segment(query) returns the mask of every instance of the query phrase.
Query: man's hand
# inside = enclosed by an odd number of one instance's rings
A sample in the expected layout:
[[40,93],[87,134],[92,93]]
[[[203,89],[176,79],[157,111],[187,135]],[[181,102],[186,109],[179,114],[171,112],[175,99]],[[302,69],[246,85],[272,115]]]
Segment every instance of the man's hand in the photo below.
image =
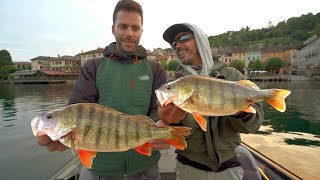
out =
[[47,148],[49,152],[58,151],[63,151],[67,149],[69,147],[67,147],[58,141],[53,141],[46,135],[42,136],[38,136],[37,138],[38,140],[38,144],[42,146],[47,146]]
[[159,119],[163,120],[167,123],[169,124],[174,123],[178,123],[184,119],[186,117],[187,113],[187,112],[182,110],[172,103],[169,104],[163,107],[160,104],[158,100],[157,99],[157,103]]
[[[163,139],[154,139],[156,140],[151,140],[147,142],[151,145],[152,150],[156,150],[169,149],[170,147],[170,145]],[[169,126],[165,121],[159,120],[156,122],[156,126],[159,127],[165,127]]]

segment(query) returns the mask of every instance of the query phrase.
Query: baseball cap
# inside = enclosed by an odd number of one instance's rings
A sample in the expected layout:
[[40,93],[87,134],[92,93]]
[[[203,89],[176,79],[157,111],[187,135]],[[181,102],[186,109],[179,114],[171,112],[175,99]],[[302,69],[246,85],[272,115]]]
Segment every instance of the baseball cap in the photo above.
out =
[[178,33],[183,32],[188,32],[193,33],[193,31],[189,28],[186,26],[182,24],[175,24],[171,26],[163,33],[163,39],[170,44],[172,44],[174,40],[174,38]]

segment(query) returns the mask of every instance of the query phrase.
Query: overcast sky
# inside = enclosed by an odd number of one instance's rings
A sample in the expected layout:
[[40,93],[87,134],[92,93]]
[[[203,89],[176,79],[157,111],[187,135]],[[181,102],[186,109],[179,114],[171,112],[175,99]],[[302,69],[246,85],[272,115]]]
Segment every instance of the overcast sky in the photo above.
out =
[[[87,51],[95,49],[99,47],[104,47],[114,41],[114,37],[111,31],[113,10],[118,0],[10,0],[0,0],[0,50],[5,49],[9,51],[12,57],[13,61],[29,61],[33,58],[39,56],[75,55],[83,51]],[[212,1],[198,0],[194,1],[188,0],[163,0],[159,1],[151,0],[136,0],[142,5],[144,13],[144,19],[143,32],[140,44],[151,51],[155,48],[167,48],[170,46],[162,39],[162,35],[166,28],[175,23],[188,22],[198,25],[208,36],[217,35],[232,30],[237,31],[244,27],[248,26],[252,29],[259,29],[267,26],[269,20],[274,25],[291,17],[298,17],[304,14],[313,13],[314,15],[320,12],[320,0],[303,0],[298,1],[292,0],[270,0],[266,1],[252,0],[230,0]]]

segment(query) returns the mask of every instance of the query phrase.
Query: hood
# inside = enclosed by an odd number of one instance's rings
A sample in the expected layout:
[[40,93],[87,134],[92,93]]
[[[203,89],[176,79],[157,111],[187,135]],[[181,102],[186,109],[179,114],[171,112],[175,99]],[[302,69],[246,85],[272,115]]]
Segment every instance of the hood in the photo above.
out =
[[146,50],[143,46],[139,45],[136,50],[135,52],[131,53],[125,53],[120,50],[116,47],[116,42],[114,42],[109,45],[105,47],[104,53],[104,57],[109,57],[109,58],[121,61],[135,61],[133,60],[137,57],[139,59],[143,59],[147,58],[147,54]]

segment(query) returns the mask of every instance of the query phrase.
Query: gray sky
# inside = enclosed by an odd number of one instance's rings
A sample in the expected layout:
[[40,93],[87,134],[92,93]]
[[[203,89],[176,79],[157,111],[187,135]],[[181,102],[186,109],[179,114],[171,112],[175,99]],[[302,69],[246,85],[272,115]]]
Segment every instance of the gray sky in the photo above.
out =
[[[33,58],[39,56],[76,55],[82,51],[87,51],[95,49],[99,47],[104,47],[115,40],[111,31],[113,10],[118,0],[9,0],[0,0],[0,50],[5,49],[9,51],[12,57],[13,61],[29,61]],[[184,0],[163,0],[159,1],[151,0],[136,0],[142,5],[144,13],[144,18],[143,33],[140,44],[151,51],[155,48],[168,48],[169,46],[162,38],[162,34],[166,28],[176,23],[187,22],[198,25],[208,36],[217,35],[232,30],[237,31],[244,27],[248,26],[252,29],[259,29],[267,26],[269,20],[274,25],[291,17],[298,17],[304,14],[313,13],[314,15],[320,12],[320,0],[306,0],[302,1],[271,0],[266,1],[252,0],[230,0],[212,1],[198,0],[194,1]]]

